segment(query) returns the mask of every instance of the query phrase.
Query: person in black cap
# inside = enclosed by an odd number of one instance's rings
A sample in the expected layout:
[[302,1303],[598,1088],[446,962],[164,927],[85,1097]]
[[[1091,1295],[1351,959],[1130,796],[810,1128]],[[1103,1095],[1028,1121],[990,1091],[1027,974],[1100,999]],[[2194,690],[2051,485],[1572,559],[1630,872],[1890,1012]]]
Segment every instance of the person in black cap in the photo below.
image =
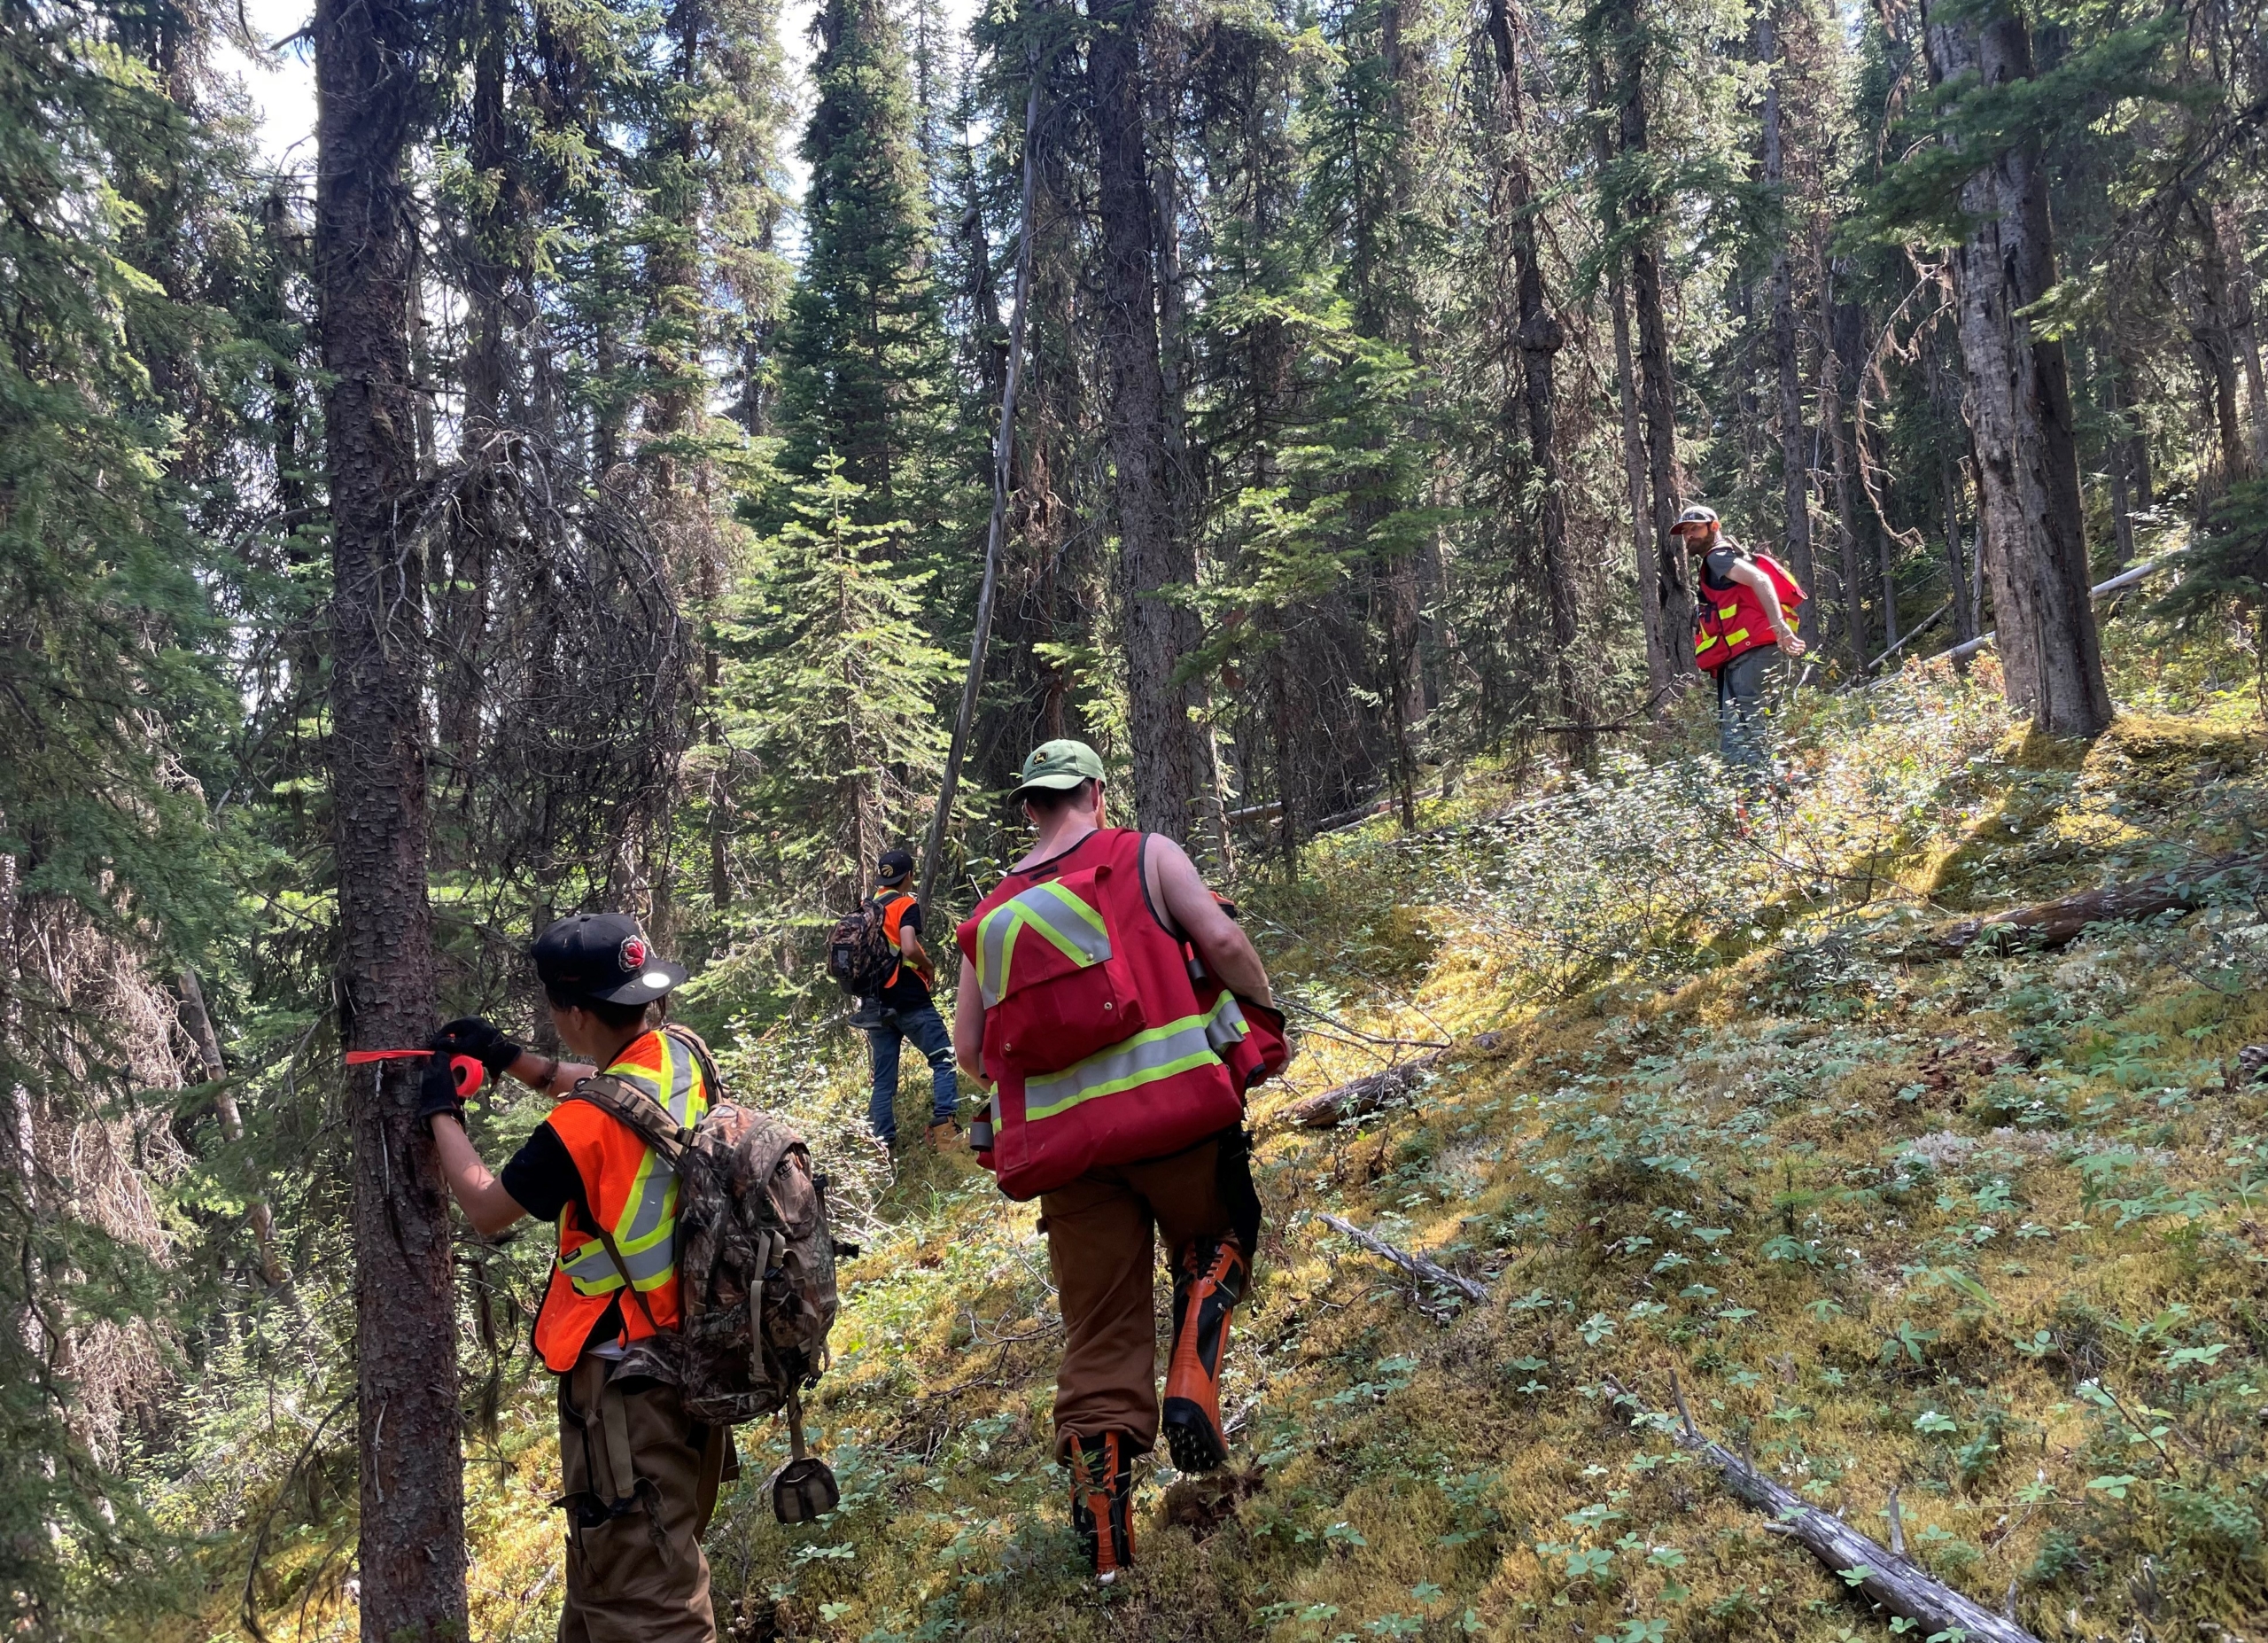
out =
[[711,1102],[708,1051],[692,1033],[673,1025],[649,1026],[649,1010],[687,977],[683,968],[653,954],[634,920],[617,915],[579,914],[555,923],[537,939],[532,955],[560,1042],[584,1058],[571,1063],[533,1054],[478,1016],[451,1021],[434,1040],[421,1102],[453,1194],[477,1230],[493,1236],[529,1214],[557,1224],[557,1257],[534,1329],[535,1348],[559,1380],[563,1505],[569,1512],[562,1643],[660,1639],[667,1643],[714,1643],[709,1570],[699,1542],[732,1460],[729,1429],[690,1421],[675,1383],[641,1372],[636,1344],[679,1326],[674,1179],[654,1172],[649,1149],[629,1127],[590,1102],[562,1102],[501,1171],[492,1174],[468,1137],[448,1061],[466,1054],[555,1098],[602,1069],[649,1095],[687,1129],[697,1124]]
[[892,847],[878,857],[874,901],[882,913],[884,937],[901,959],[879,994],[868,1001],[859,1020],[868,1033],[873,1080],[869,1112],[871,1132],[886,1148],[896,1144],[896,1109],[902,1040],[912,1039],[931,1068],[932,1112],[926,1136],[933,1149],[944,1151],[959,1142],[959,1132],[955,1115],[958,1091],[951,1036],[933,1001],[934,966],[920,940],[921,907],[909,887],[915,860],[908,850]]

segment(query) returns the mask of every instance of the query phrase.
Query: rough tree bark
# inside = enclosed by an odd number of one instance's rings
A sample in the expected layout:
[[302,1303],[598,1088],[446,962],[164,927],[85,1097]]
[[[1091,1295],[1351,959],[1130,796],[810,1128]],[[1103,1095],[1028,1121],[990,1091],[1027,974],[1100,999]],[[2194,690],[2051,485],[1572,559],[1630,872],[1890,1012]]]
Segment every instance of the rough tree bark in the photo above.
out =
[[[1651,512],[1647,499],[1646,448],[1640,427],[1623,257],[1618,254],[1609,257],[1606,272],[1617,370],[1616,386],[1636,591],[1646,654],[1650,702],[1662,702],[1674,681],[1662,605],[1657,596],[1656,556],[1649,541]],[[1590,102],[1599,117],[1593,121],[1595,160],[1603,174],[1613,160],[1606,115],[1610,113],[1604,63],[1595,55],[1589,65]],[[1610,238],[1619,230],[1619,214],[1611,199],[1602,201],[1602,227]]]
[[2212,417],[2218,436],[2223,486],[2237,483],[2250,477],[2252,463],[2241,433],[2237,395],[2235,299],[2225,246],[2211,205],[2192,193],[2185,200],[2197,235],[2199,257],[2195,271],[2199,314],[2192,336],[2203,370]]
[[[1515,339],[1520,360],[1530,465],[1538,480],[1537,525],[1553,639],[1554,674],[1562,717],[1581,728],[1596,722],[1596,705],[1581,685],[1576,659],[1581,617],[1581,591],[1567,552],[1565,498],[1555,443],[1555,355],[1564,345],[1564,331],[1547,300],[1534,217],[1534,189],[1526,154],[1524,94],[1518,50],[1518,25],[1511,0],[1490,0],[1487,27],[1496,59],[1503,171],[1501,188],[1515,273],[1518,321]],[[1591,738],[1579,731],[1573,750],[1579,758],[1589,759]]]
[[1175,666],[1201,641],[1195,613],[1161,596],[1167,588],[1193,587],[1196,571],[1191,544],[1176,531],[1167,447],[1166,393],[1159,349],[1150,174],[1145,137],[1141,43],[1148,31],[1153,0],[1122,0],[1096,27],[1088,56],[1097,137],[1106,424],[1120,536],[1119,580],[1138,826],[1184,840],[1189,833],[1205,763],[1186,687],[1173,681]]
[[[319,0],[312,27],[318,98],[318,158],[315,266],[326,387],[325,425],[333,549],[331,781],[339,907],[336,985],[343,1045],[349,1049],[418,1046],[436,1026],[436,996],[427,891],[427,795],[422,690],[426,647],[421,575],[401,525],[417,474],[408,341],[413,204],[403,162],[419,116],[418,13],[406,0]],[[362,1637],[406,1643],[466,1636],[465,1553],[450,1226],[431,1140],[415,1118],[416,1063],[397,1059],[353,1070],[348,1093],[355,1164],[353,1204],[360,1447],[360,1627]]]
[[1858,305],[1832,301],[1832,281],[1844,269],[1840,261],[1829,261],[1824,248],[1829,227],[1822,222],[1818,231],[1823,276],[1821,286],[1821,385],[1819,399],[1820,422],[1830,448],[1846,638],[1854,677],[1863,676],[1873,654],[1865,605],[1866,568],[1860,551],[1858,517],[1860,487],[1849,410],[1857,392],[1856,362],[1848,346],[1858,318]]
[[[1996,154],[1962,188],[1960,204],[1975,230],[1953,252],[1953,274],[1969,416],[1977,456],[1982,566],[1991,581],[2008,697],[2049,735],[2091,736],[2109,724],[2111,713],[2092,603],[2076,443],[2064,352],[2060,341],[2035,336],[2020,313],[2056,283],[2046,175],[2036,142],[2025,139]],[[1924,15],[1933,83],[1973,69],[1987,88],[2030,79],[2033,74],[2029,29],[2022,15],[2000,6],[1980,16],[1944,0],[1929,0]]]
[[2247,261],[2236,201],[2225,196],[2216,202],[2213,211],[2214,231],[2226,274],[2232,339],[2245,382],[2249,423],[2248,453],[2254,473],[2268,472],[2268,374],[2264,374],[2258,336],[2257,305],[2253,279]]
[[[1793,290],[1793,263],[1784,233],[1771,259],[1768,280],[1770,298],[1769,325],[1777,393],[1777,430],[1783,479],[1783,543],[1788,564],[1798,582],[1808,590],[1814,576],[1809,509],[1810,463],[1806,448],[1798,339]],[[1786,209],[1783,85],[1790,68],[1779,35],[1777,5],[1759,9],[1756,25],[1758,59],[1768,67],[1761,125],[1761,168],[1766,187],[1779,196],[1780,222],[1793,228]]]
[[1682,642],[1694,600],[1685,550],[1672,533],[1681,505],[1675,444],[1674,381],[1666,314],[1659,248],[1661,199],[1651,176],[1645,78],[1648,39],[1634,0],[1618,0],[1615,14],[1618,97],[1617,131],[1620,154],[1636,180],[1623,196],[1623,208],[1635,229],[1629,244],[1630,292],[1636,323],[1637,395],[1645,431],[1651,506],[1652,549],[1658,573],[1654,587],[1645,590],[1658,603],[1668,669],[1674,677],[1694,677],[1697,673],[1689,645]]

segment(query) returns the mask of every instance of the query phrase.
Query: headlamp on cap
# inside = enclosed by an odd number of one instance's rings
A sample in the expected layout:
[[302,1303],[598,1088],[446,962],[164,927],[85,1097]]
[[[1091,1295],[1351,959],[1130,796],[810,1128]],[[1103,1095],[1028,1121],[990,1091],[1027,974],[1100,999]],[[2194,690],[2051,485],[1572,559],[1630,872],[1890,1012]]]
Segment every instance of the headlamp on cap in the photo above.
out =
[[563,1004],[645,1004],[664,996],[687,977],[683,967],[655,954],[634,920],[616,914],[579,914],[559,920],[545,930],[535,943],[532,956],[537,974],[548,994]]

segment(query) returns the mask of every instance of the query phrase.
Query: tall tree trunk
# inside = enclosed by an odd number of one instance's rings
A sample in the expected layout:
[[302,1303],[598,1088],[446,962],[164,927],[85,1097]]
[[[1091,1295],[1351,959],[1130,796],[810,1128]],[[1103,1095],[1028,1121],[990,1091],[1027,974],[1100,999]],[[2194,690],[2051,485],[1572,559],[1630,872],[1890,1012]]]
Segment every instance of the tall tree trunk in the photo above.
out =
[[1946,548],[1955,643],[1964,643],[1976,636],[1970,582],[1971,570],[1964,557],[1961,507],[1964,481],[1960,463],[1948,454],[1940,457],[1940,486],[1946,532]]
[[[331,782],[338,898],[337,993],[343,1045],[350,1050],[419,1046],[436,1026],[436,995],[428,900],[422,576],[400,524],[417,479],[408,339],[414,224],[404,159],[419,116],[418,14],[405,0],[319,0],[313,27],[318,103],[318,170],[315,267],[326,388],[325,421],[333,554]],[[348,1101],[354,1141],[353,1210],[360,1454],[360,1635],[392,1643],[464,1638],[468,1623],[454,1292],[447,1203],[430,1136],[416,1118],[416,1063],[395,1059],[350,1071]]]
[[[1548,303],[1534,218],[1534,190],[1525,145],[1527,135],[1518,43],[1518,24],[1511,0],[1490,0],[1487,27],[1496,57],[1498,98],[1502,106],[1502,189],[1515,272],[1518,320],[1515,339],[1521,362],[1521,385],[1527,427],[1529,461],[1538,483],[1538,531],[1553,641],[1554,676],[1561,714],[1572,724],[1587,728],[1596,721],[1595,704],[1581,686],[1576,655],[1581,619],[1581,594],[1567,549],[1565,499],[1555,442],[1556,392],[1555,355],[1564,345],[1564,330]],[[1571,751],[1588,764],[1593,739],[1580,731]]]
[[[2132,496],[2129,469],[2132,441],[2125,430],[2124,387],[2118,362],[2114,358],[2108,360],[2109,370],[2104,373],[2103,399],[2111,420],[2105,444],[2105,461],[2110,484],[2116,568],[2123,570],[2132,562],[2135,550]],[[2098,365],[2103,362],[2103,354],[2097,354]]]
[[[1683,630],[1667,623],[1658,595],[1657,556],[1651,541],[1645,443],[1641,432],[1623,258],[1616,254],[1609,259],[1606,273],[1617,370],[1616,389],[1636,595],[1646,654],[1650,703],[1662,701],[1674,681],[1671,645],[1690,650]],[[1595,56],[1589,66],[1591,105],[1600,117],[1593,121],[1595,160],[1603,173],[1612,160],[1612,151],[1607,129],[1607,77],[1603,60]],[[1619,213],[1610,199],[1602,206],[1603,227],[1611,237],[1619,226]]]
[[1808,591],[1814,576],[1809,508],[1809,458],[1806,449],[1798,339],[1793,293],[1793,266],[1788,245],[1792,220],[1786,207],[1782,82],[1789,68],[1778,36],[1776,4],[1759,10],[1756,25],[1756,55],[1768,69],[1761,124],[1761,172],[1766,187],[1775,195],[1782,230],[1769,266],[1770,333],[1777,392],[1777,432],[1781,462],[1783,504],[1783,551],[1797,580]]
[[[1665,645],[1672,675],[1690,678],[1697,673],[1689,647],[1673,641],[1683,632],[1694,601],[1686,553],[1673,532],[1682,502],[1675,447],[1675,393],[1659,253],[1661,200],[1650,182],[1628,193],[1624,207],[1635,230],[1630,243],[1630,292],[1636,323],[1637,393],[1645,432],[1651,507],[1651,521],[1657,580],[1651,593],[1661,610]],[[1649,154],[1645,35],[1634,0],[1617,0],[1618,135],[1620,153],[1627,160]]]
[[2268,473],[2268,376],[2264,376],[2257,327],[2257,306],[2253,279],[2247,261],[2235,200],[2223,196],[2213,206],[2213,230],[2223,267],[2233,341],[2246,387],[2249,425],[2248,454],[2253,474]]
[[[229,1071],[196,969],[184,967],[177,975],[181,1021],[198,1053],[205,1080],[215,1086],[214,1111],[226,1141],[241,1143],[245,1132],[240,1108],[228,1083]],[[264,1195],[255,1193],[249,1201],[246,1219],[253,1233],[262,1278],[273,1289],[282,1289],[290,1278],[277,1249],[272,1208]]]
[[[2054,285],[2055,269],[2046,176],[2035,142],[2016,143],[1963,185],[1961,204],[1975,230],[1953,253],[1954,280],[1977,466],[1982,559],[1992,592],[2008,700],[2030,711],[2037,726],[2054,736],[2092,736],[2109,724],[2111,714],[2091,596],[2076,447],[2064,353],[2061,342],[2035,336],[2020,314]],[[1977,19],[1944,0],[1930,0],[1924,15],[1933,82],[1975,70],[1986,88],[2006,86],[2032,76],[2031,40],[2022,15],[1998,8]]]
[[[1966,642],[1977,635],[1972,579],[1977,569],[1974,558],[1964,553],[1963,514],[1968,479],[1959,453],[1941,432],[1938,441],[1939,489],[1944,518],[1955,644]],[[1922,348],[1932,413],[1942,431],[1961,425],[1961,390],[1938,331],[1933,328],[1924,335]]]
[[1864,577],[1859,546],[1856,517],[1856,486],[1845,424],[1846,372],[1843,352],[1837,345],[1836,319],[1844,306],[1834,302],[1831,283],[1835,269],[1827,258],[1823,243],[1817,243],[1821,276],[1819,290],[1821,380],[1817,409],[1820,428],[1829,441],[1832,482],[1835,494],[1843,631],[1853,679],[1863,676],[1870,658],[1868,627],[1864,609]]
[[1140,46],[1149,27],[1152,0],[1124,0],[1094,32],[1088,57],[1097,134],[1099,202],[1102,235],[1102,330],[1106,369],[1105,416],[1121,541],[1119,579],[1138,826],[1181,839],[1188,837],[1205,765],[1186,687],[1173,681],[1174,668],[1201,640],[1195,613],[1161,596],[1165,589],[1194,586],[1195,569],[1190,543],[1175,530],[1172,485],[1168,465],[1166,393],[1159,351],[1150,177],[1144,129]]
[[2225,250],[2210,204],[2193,193],[2186,201],[2197,235],[2200,255],[2197,269],[2198,321],[2193,331],[2218,440],[2223,486],[2233,485],[2251,477],[2250,456],[2242,436],[2238,407],[2234,295]]

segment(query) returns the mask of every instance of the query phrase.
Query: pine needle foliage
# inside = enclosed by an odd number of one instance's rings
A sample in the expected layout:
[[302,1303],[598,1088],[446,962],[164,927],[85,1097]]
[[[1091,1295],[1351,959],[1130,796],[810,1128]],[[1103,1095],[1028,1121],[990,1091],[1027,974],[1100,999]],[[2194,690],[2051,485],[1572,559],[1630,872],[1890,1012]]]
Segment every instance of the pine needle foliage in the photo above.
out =
[[819,459],[816,476],[794,487],[793,514],[777,533],[759,541],[717,628],[724,653],[720,755],[726,762],[773,916],[804,924],[833,918],[878,853],[924,819],[920,804],[942,768],[946,736],[936,708],[953,671],[952,660],[931,643],[920,619],[929,573],[903,567],[905,522],[863,523],[871,499],[831,454]]

